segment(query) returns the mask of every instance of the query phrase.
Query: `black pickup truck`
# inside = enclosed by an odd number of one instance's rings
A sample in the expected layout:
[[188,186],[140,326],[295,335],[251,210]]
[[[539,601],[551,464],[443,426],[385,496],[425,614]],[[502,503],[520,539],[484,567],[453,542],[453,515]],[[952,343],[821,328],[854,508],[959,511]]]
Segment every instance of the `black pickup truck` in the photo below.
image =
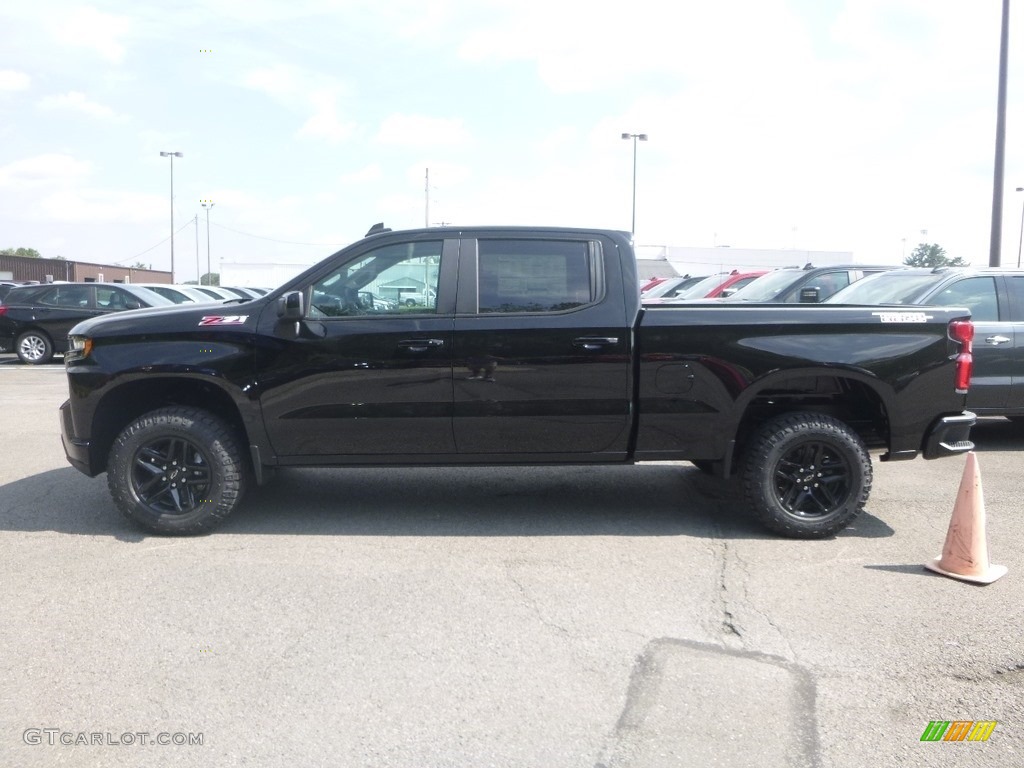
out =
[[972,327],[967,310],[933,308],[905,311],[865,307],[707,304],[641,309],[631,236],[617,231],[551,228],[478,228],[379,231],[337,253],[261,299],[193,308],[144,309],[87,321],[72,329],[65,361],[71,398],[60,407],[63,442],[70,463],[90,477],[106,471],[113,499],[123,514],[154,533],[187,534],[209,531],[235,509],[247,487],[262,483],[275,467],[607,463],[688,460],[703,471],[741,482],[747,505],[766,526],[783,535],[807,538],[829,536],[850,523],[865,506],[872,481],[871,450],[885,460],[940,457],[969,451],[974,414],[963,410],[970,375]]

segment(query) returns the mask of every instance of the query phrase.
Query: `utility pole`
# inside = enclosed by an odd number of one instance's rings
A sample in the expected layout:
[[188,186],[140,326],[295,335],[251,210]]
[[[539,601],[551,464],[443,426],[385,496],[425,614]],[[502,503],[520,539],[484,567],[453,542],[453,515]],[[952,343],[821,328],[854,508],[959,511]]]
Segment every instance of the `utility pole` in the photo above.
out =
[[198,215],[198,214],[194,216],[195,233],[196,251],[197,277],[197,285],[201,283],[201,279],[199,249]]
[[633,145],[633,172],[632,195],[632,215],[631,234],[635,236],[636,192],[637,153],[637,140],[644,141],[648,140],[648,134],[621,133],[621,138],[624,140],[632,139]]
[[211,267],[210,244],[210,218],[209,220],[210,211],[215,204],[211,201],[202,201],[202,206],[206,211],[207,245],[207,264],[208,268],[207,273],[207,285],[211,284],[212,279],[211,275],[212,271]]
[[183,153],[175,151],[160,151],[160,157],[170,157],[170,202],[171,236],[170,254],[171,252],[171,269],[172,283],[174,282],[175,264],[174,237],[174,215],[173,172],[173,162],[175,157],[183,157]]
[[429,211],[430,204],[429,187],[429,168],[426,168],[425,175],[425,227],[429,227],[429,218],[430,220]]
[[1009,0],[1003,0],[1002,7],[998,87],[996,141],[993,183],[992,214],[989,267],[1000,267],[1001,259],[1002,218],[1005,151],[1006,107],[1009,12]]

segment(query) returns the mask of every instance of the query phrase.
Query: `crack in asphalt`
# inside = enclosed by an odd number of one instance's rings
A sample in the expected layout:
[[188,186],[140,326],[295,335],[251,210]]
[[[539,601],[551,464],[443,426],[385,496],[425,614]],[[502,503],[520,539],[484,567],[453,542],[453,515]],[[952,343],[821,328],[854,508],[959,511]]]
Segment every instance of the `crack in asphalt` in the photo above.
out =
[[507,577],[515,586],[519,592],[522,598],[522,604],[535,615],[538,621],[543,625],[568,637],[574,637],[573,633],[568,629],[546,618],[543,614],[536,599],[531,596],[526,588],[518,579],[513,572],[514,563],[505,562],[505,572]]

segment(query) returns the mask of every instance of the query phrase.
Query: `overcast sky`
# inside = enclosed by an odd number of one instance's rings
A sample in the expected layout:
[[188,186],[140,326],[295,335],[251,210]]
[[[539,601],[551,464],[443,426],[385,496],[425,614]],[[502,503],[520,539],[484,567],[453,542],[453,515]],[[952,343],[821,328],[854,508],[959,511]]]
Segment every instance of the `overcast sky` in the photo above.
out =
[[[170,267],[170,163],[159,151],[181,151],[174,164],[175,247],[178,280],[196,277],[196,214],[203,273],[206,262],[205,198],[215,203],[210,215],[213,267],[223,261],[316,261],[360,237],[377,220],[395,229],[435,224],[545,224],[630,229],[633,147],[622,132],[650,134],[637,148],[636,241],[640,244],[846,250],[862,261],[896,263],[924,239],[977,265],[988,264],[1001,0],[630,0],[412,0],[203,0],[199,2],[6,2],[0,14],[0,247],[28,247],[72,259]],[[1002,264],[1015,266],[1024,187],[1024,8],[1018,3],[1012,21]],[[424,174],[430,168],[429,219]]]

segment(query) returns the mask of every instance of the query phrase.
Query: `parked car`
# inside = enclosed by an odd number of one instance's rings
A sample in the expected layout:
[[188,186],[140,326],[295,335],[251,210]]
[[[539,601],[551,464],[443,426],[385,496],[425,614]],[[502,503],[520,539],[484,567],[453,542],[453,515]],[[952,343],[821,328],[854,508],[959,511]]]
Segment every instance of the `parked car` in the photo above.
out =
[[642,301],[646,303],[653,299],[673,298],[706,280],[709,276],[695,276],[686,275],[678,277],[670,278],[641,294]]
[[1,304],[8,293],[9,293],[12,288],[17,287],[20,283],[9,281],[0,281],[0,302]]
[[762,276],[768,273],[768,270],[764,270],[745,272],[740,272],[734,269],[719,285],[704,295],[704,298],[724,298],[734,294],[747,285]]
[[199,290],[196,286],[149,283],[134,283],[153,291],[177,304],[196,303],[211,303],[218,300]]
[[984,268],[912,268],[894,270],[867,278],[832,296],[826,303],[850,305],[967,307],[971,312],[974,328],[973,355],[974,365],[967,405],[968,409],[980,415],[1001,415],[1024,422],[1024,270]]
[[407,307],[422,306],[433,308],[436,304],[436,292],[432,289],[428,287],[423,291],[401,291],[398,300],[400,304]]
[[145,288],[128,284],[86,283],[63,283],[21,286],[11,289],[0,309],[0,348],[14,350],[22,361],[29,364],[47,363],[56,354],[62,354],[68,350],[67,332],[80,321],[113,312],[149,307],[174,306],[173,302]]
[[824,267],[815,267],[809,263],[802,268],[785,268],[774,270],[754,280],[730,296],[720,299],[727,302],[782,303],[820,303],[840,290],[870,274],[892,270],[894,266],[870,265],[835,265]]
[[192,286],[197,290],[206,294],[214,299],[219,301],[230,300],[236,300],[242,297],[238,294],[227,290],[219,286],[208,286]]
[[718,274],[706,277],[688,288],[672,291],[661,297],[650,298],[648,294],[642,294],[643,304],[669,304],[681,301],[697,300],[722,296],[727,296],[766,273],[766,270],[740,273],[737,269],[731,272]]
[[236,294],[238,298],[252,299],[259,298],[262,294],[250,288],[231,286],[218,286],[223,290]]
[[640,290],[642,294],[653,288],[666,280],[671,279],[670,277],[654,277],[649,279],[642,279],[640,282]]

